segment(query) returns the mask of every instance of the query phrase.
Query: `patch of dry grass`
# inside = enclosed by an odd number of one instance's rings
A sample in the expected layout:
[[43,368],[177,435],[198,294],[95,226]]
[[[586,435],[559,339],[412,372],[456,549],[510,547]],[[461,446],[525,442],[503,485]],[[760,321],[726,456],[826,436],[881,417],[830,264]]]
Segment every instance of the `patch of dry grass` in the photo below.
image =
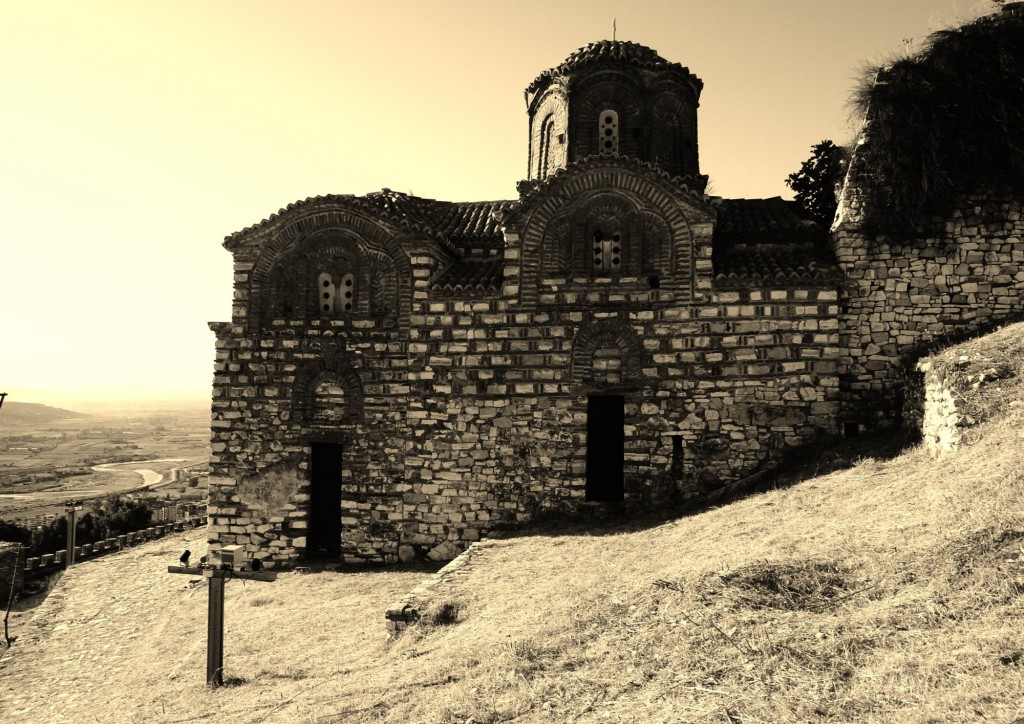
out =
[[[1024,399],[1021,395],[1021,381],[1024,377],[1024,322],[1001,328],[990,334],[947,349],[929,358],[933,370],[945,383],[956,398],[957,407],[964,416],[965,426],[971,427],[1003,415],[1007,407],[1024,405]],[[972,434],[967,437],[968,442],[976,436]]]

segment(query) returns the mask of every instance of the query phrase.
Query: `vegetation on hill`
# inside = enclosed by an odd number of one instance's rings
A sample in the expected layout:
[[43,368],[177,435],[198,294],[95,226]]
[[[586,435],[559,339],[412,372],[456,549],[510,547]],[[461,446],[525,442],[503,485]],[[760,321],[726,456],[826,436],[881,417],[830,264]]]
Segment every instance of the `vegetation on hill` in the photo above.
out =
[[921,52],[869,70],[852,100],[855,107],[866,116],[870,134],[858,151],[862,165],[869,175],[868,219],[884,230],[906,230],[924,221],[930,214],[947,212],[961,193],[986,188],[1021,188],[1024,177],[1024,18],[996,12],[960,27],[936,32],[927,39]]
[[[152,524],[153,510],[146,500],[123,498],[115,493],[90,501],[90,509],[77,519],[75,528],[76,544],[82,545],[144,529]],[[66,548],[68,527],[66,517],[52,519],[46,525],[29,528],[0,518],[0,541],[19,542],[28,548],[24,556],[32,557],[55,552]]]
[[51,407],[44,404],[12,401],[7,399],[0,410],[0,425],[11,424],[18,424],[45,423],[67,419],[88,417],[88,415],[60,408]]

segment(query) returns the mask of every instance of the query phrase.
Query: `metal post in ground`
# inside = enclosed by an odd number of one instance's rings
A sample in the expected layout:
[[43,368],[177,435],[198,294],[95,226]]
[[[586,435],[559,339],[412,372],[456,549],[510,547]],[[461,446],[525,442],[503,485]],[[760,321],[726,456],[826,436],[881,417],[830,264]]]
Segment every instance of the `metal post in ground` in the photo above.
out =
[[78,501],[66,503],[65,508],[67,516],[67,551],[65,561],[65,566],[69,567],[75,563],[76,528],[77,522],[76,523],[77,512],[83,509],[83,505]]

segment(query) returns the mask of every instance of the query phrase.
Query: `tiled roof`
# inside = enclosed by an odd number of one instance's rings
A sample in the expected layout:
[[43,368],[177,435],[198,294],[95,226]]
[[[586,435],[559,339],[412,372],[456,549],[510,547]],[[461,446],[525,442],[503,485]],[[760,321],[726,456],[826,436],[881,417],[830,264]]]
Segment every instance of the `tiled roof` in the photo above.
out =
[[652,49],[634,42],[602,40],[585,46],[575,51],[564,61],[556,67],[542,72],[527,88],[527,93],[533,92],[547,84],[553,78],[584,66],[604,62],[612,62],[623,63],[650,69],[674,71],[684,75],[699,91],[703,85],[702,81],[680,64],[667,61]]
[[548,189],[569,176],[598,167],[626,167],[641,174],[657,176],[673,185],[680,194],[688,195],[703,202],[704,198],[703,192],[709,179],[706,175],[673,176],[656,164],[631,156],[613,153],[602,155],[592,155],[570,163],[541,180],[525,180],[518,183],[517,188],[520,193],[519,201],[501,209],[501,213],[520,208],[547,193]]
[[718,206],[718,216],[714,238],[716,245],[742,243],[776,243],[815,242],[824,238],[825,230],[816,223],[797,215],[798,207],[795,202],[785,201],[779,197],[765,199],[723,199]]
[[718,217],[714,235],[713,265],[716,285],[720,287],[758,285],[830,284],[838,279],[838,268],[833,255],[825,243],[826,231],[815,222],[802,218],[796,203],[776,197],[768,199],[724,199],[718,205]]
[[503,276],[503,260],[499,258],[486,260],[461,260],[443,271],[435,280],[432,285],[432,290],[442,294],[481,294],[500,290]]
[[838,279],[838,268],[835,261],[818,246],[804,245],[783,248],[771,246],[761,248],[741,246],[714,249],[713,256],[714,280],[717,287],[744,286],[763,286],[811,284],[815,285],[835,283]]
[[345,195],[331,195],[312,197],[292,204],[258,223],[226,237],[225,244],[230,247],[232,243],[254,231],[268,226],[293,210],[320,205],[342,205],[358,208],[395,226],[422,233],[436,239],[451,251],[462,254],[471,247],[499,248],[502,239],[501,230],[494,213],[510,206],[512,201],[449,202],[423,198],[385,189],[360,197]]

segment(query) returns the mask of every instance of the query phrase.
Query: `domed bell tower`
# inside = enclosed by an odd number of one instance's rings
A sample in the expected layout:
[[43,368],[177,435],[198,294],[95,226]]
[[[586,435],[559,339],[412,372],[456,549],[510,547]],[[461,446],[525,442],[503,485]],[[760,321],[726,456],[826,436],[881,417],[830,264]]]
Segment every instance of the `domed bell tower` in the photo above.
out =
[[700,176],[697,137],[697,110],[703,82],[679,64],[666,61],[650,48],[626,41],[600,41],[579,49],[557,67],[543,72],[526,89],[530,142],[528,179],[539,181],[571,163],[593,155],[628,155],[656,164],[672,175]]

